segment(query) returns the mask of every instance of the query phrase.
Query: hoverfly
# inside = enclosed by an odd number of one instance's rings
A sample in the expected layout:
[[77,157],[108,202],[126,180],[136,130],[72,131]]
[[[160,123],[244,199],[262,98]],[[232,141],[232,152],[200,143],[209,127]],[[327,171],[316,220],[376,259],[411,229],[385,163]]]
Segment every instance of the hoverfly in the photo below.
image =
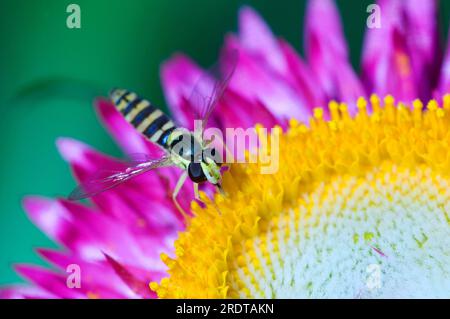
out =
[[[121,184],[136,176],[157,168],[172,166],[180,167],[184,171],[180,176],[172,194],[172,199],[178,210],[184,215],[186,214],[177,200],[177,196],[188,176],[194,184],[195,199],[200,200],[198,188],[200,183],[208,182],[212,184],[221,192],[221,168],[222,162],[220,156],[211,145],[211,141],[203,141],[203,133],[209,118],[217,103],[222,96],[236,65],[235,57],[226,76],[219,78],[212,74],[213,68],[202,76],[194,88],[189,101],[197,106],[196,115],[201,121],[201,132],[196,132],[178,126],[165,114],[148,101],[139,97],[136,93],[123,89],[113,89],[110,93],[110,98],[116,108],[130,124],[146,138],[158,146],[165,152],[161,158],[151,158],[144,154],[136,154],[122,169],[105,171],[100,172],[75,188],[69,196],[69,200],[78,200],[88,198]],[[209,87],[208,96],[200,94],[200,87],[205,87],[205,83],[201,82],[208,78]]]

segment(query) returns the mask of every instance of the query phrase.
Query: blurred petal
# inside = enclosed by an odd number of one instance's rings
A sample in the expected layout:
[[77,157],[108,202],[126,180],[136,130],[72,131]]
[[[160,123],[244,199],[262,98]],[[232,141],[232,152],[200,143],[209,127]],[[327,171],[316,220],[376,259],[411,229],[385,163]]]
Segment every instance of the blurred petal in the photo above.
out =
[[198,66],[193,63],[189,58],[181,54],[176,54],[167,61],[162,64],[160,73],[161,77],[162,85],[166,99],[174,118],[176,119],[179,124],[185,127],[192,126],[195,119],[195,116],[186,102],[189,98],[196,83],[201,78],[201,71]]
[[129,267],[125,267],[109,255],[105,254],[105,256],[109,264],[110,264],[117,274],[129,288],[133,291],[139,296],[143,298],[156,298],[156,293],[155,293],[149,289],[149,284],[152,279],[148,278],[144,279],[145,278],[138,278],[137,275],[131,272]]
[[274,117],[261,103],[248,101],[247,99],[229,90],[224,97],[224,100],[220,110],[223,127],[228,128],[248,128],[252,127],[257,123],[262,125],[263,127],[270,128],[274,126],[278,123]]
[[[193,131],[194,120],[200,119],[206,100],[212,95],[214,84],[213,80],[207,72],[203,70],[190,59],[183,54],[177,54],[163,64],[161,68],[161,80],[167,102],[176,121],[180,125]],[[218,125],[212,116],[209,124],[216,127]]]
[[[111,189],[92,197],[92,201],[100,208],[126,223],[132,225],[136,225],[140,224],[142,219],[150,223],[152,221],[159,223],[170,223],[169,227],[178,228],[183,220],[181,215],[172,209],[170,210],[176,214],[168,214],[161,216],[150,215],[148,208],[157,205],[166,204],[170,209],[174,206],[171,198],[168,194],[168,186],[164,184],[166,182],[156,174],[149,172],[136,177],[128,181]],[[84,182],[101,170],[110,169],[123,169],[123,164],[112,158],[98,152],[81,142],[67,138],[60,138],[57,142],[58,149],[65,160],[69,162],[78,181]],[[163,174],[164,178],[170,182],[177,177],[170,173],[169,169],[163,169],[169,174]],[[187,203],[183,202],[183,207],[186,207]],[[115,201],[113,206],[110,201]]]
[[103,259],[103,251],[113,256],[118,255],[130,264],[145,265],[150,269],[163,269],[164,265],[159,258],[160,252],[170,252],[165,237],[149,234],[143,239],[129,231],[123,223],[118,223],[106,215],[95,212],[90,208],[64,201],[51,200],[37,197],[27,197],[24,202],[24,206],[30,217],[48,236],[66,247],[86,261],[97,261]]
[[16,265],[15,270],[21,275],[36,285],[43,288],[50,293],[61,298],[84,298],[87,296],[83,294],[83,289],[73,289],[69,288],[66,284],[66,277],[62,275],[41,267],[28,265]]
[[162,151],[154,144],[150,142],[145,138],[129,123],[123,117],[116,109],[112,103],[104,99],[100,99],[96,101],[97,113],[111,135],[112,135],[119,145],[127,154],[138,153],[148,154],[152,156],[158,156]]
[[294,85],[299,93],[307,103],[308,108],[311,114],[314,107],[324,105],[325,101],[324,93],[320,87],[317,77],[315,75],[295,51],[287,42],[280,40],[280,45],[288,65],[289,70],[289,74],[293,81]]
[[389,60],[393,45],[392,35],[394,26],[399,24],[399,18],[400,10],[398,1],[377,1],[383,14],[382,19],[382,27],[378,29],[368,29],[365,36],[362,58],[362,74],[367,90],[382,96],[389,94],[394,94],[397,92],[391,92],[393,88],[389,88],[387,84],[387,78],[390,73],[390,64]]
[[[309,114],[306,104],[286,82],[281,76],[273,73],[262,67],[257,63],[253,59],[240,45],[237,38],[228,35],[225,42],[224,57],[234,52],[238,51],[239,59],[234,73],[229,84],[230,89],[236,92],[250,101],[262,103],[277,119],[283,123],[289,118],[294,117],[302,121],[306,121]],[[225,69],[232,66],[224,64]]]
[[308,61],[313,71],[318,77],[320,84],[326,95],[328,100],[335,99],[347,102],[351,111],[355,111],[355,103],[358,97],[366,95],[364,90],[349,62],[348,52],[342,28],[338,11],[332,0],[313,0],[308,2],[305,26],[305,50]]
[[436,0],[423,1],[421,0],[411,0],[403,2],[405,14],[405,20],[404,27],[407,31],[407,42],[412,61],[413,70],[419,96],[423,100],[428,100],[432,90],[437,84],[439,68],[439,64],[442,58],[439,46],[438,9],[438,5]]
[[[96,151],[87,145],[74,139],[68,138],[57,138],[56,144],[60,154],[67,162],[74,166],[74,172],[78,181],[82,182],[89,178],[91,175],[100,169],[111,169],[119,167],[119,163],[112,158]],[[82,170],[78,168],[83,168]]]
[[268,26],[260,16],[252,9],[248,7],[244,7],[240,10],[239,19],[239,35],[238,39],[241,47],[251,58],[253,62],[264,68],[269,76],[278,77],[282,78],[285,86],[294,89],[299,98],[302,102],[302,106],[308,114],[312,114],[311,109],[316,106],[322,105],[319,96],[323,95],[318,84],[317,80],[292,47],[284,41],[276,39]]
[[[103,298],[106,294],[113,297],[111,298],[120,298],[133,297],[134,294],[122,282],[117,276],[112,268],[107,263],[97,262],[88,262],[80,257],[72,254],[68,255],[60,251],[48,249],[38,249],[36,252],[46,260],[60,269],[63,270],[67,269],[67,265],[75,264],[79,266],[81,271],[81,279],[83,287],[90,291],[100,292]],[[103,276],[97,276],[100,272]]]
[[[348,58],[348,51],[343,31],[338,10],[332,0],[309,0],[305,17],[306,20],[305,25],[306,31],[305,38],[306,52],[309,59],[313,59],[317,53],[321,54],[320,59],[329,58],[333,56],[340,59],[344,58]],[[322,52],[316,50],[325,49],[325,47],[331,52]],[[321,47],[314,47],[318,45]]]
[[[92,236],[86,228],[82,220],[73,221],[73,217],[70,212],[63,207],[57,200],[49,199],[38,197],[28,197],[23,201],[24,208],[33,222],[41,229],[52,239],[84,257],[93,260],[101,258],[101,251],[96,247],[92,245]],[[76,226],[74,228],[74,222]]]
[[437,68],[440,60],[438,49],[437,13],[435,1],[421,1],[411,0],[407,1],[389,0],[379,0],[378,4],[382,14],[382,27],[378,29],[368,29],[365,38],[362,59],[362,69],[364,82],[368,91],[381,95],[394,94],[398,100],[409,103],[416,98],[427,100],[430,96],[432,88],[435,84]]
[[263,65],[267,65],[272,69],[282,74],[285,74],[287,70],[287,65],[283,55],[280,49],[277,41],[270,29],[263,19],[250,7],[244,6],[239,13],[239,40],[243,48],[253,55],[255,61]]
[[56,200],[53,200],[40,197],[34,197],[28,196],[23,201],[23,206],[28,215],[33,222],[35,224],[51,239],[60,241],[62,243],[72,243],[73,246],[76,242],[74,236],[79,237],[79,234],[71,234],[67,231],[70,227],[69,216],[68,212],[59,205]]
[[52,299],[56,298],[56,296],[39,288],[40,287],[25,285],[16,285],[12,286],[8,286],[0,288],[0,299]]
[[438,89],[437,93],[439,94],[437,95],[443,95],[447,93],[450,93],[450,33],[449,31],[449,36],[447,46],[446,54],[443,63],[441,71]]
[[[159,259],[159,254],[167,250],[164,244],[164,238],[153,233],[149,233],[144,240],[134,234],[128,227],[107,215],[101,214],[81,205],[66,201],[60,201],[60,204],[70,213],[75,229],[82,228],[86,230],[90,235],[85,237],[85,244],[83,249],[91,253],[90,247],[96,247],[97,251],[93,257],[86,253],[85,259],[91,258],[94,260],[103,259],[99,257],[102,251],[110,254],[114,256],[119,255],[130,264],[145,265],[152,267],[163,266]],[[151,250],[147,249],[152,246]]]

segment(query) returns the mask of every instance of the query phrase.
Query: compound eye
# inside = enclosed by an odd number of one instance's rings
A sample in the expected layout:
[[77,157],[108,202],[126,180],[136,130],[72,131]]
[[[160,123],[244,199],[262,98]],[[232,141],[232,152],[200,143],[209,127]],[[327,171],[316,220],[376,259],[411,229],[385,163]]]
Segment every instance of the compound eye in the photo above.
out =
[[194,163],[190,163],[188,167],[188,174],[190,178],[193,182],[198,183],[204,182],[208,179],[207,178],[204,173],[200,163],[192,162]]

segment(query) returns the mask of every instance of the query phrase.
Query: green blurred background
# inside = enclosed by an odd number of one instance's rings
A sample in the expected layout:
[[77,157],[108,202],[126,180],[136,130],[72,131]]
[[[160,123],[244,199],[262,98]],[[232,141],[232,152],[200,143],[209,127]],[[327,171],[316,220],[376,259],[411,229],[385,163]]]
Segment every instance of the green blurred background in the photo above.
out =
[[[274,33],[285,38],[302,53],[304,1],[176,0],[78,0],[74,1],[50,0],[6,0],[0,2],[0,130],[1,134],[0,183],[0,284],[16,282],[20,280],[12,269],[12,264],[18,262],[44,264],[32,250],[39,246],[54,247],[56,246],[28,220],[21,207],[21,199],[28,193],[54,197],[67,194],[74,186],[69,170],[57,153],[54,142],[58,136],[71,136],[86,142],[109,154],[120,155],[119,150],[97,120],[91,103],[96,96],[104,95],[113,87],[118,86],[136,90],[162,107],[164,100],[158,74],[160,63],[176,51],[184,51],[203,66],[211,65],[216,58],[225,34],[237,29],[237,13],[240,6],[247,4],[257,9],[270,25]],[[366,8],[373,0],[340,0],[338,4],[345,22],[344,28],[350,46],[352,63],[358,69],[361,45],[367,16]],[[71,2],[81,6],[81,29],[67,29],[66,24],[66,8]],[[442,1],[440,14],[443,19],[441,30],[446,33],[450,9],[450,1]]]

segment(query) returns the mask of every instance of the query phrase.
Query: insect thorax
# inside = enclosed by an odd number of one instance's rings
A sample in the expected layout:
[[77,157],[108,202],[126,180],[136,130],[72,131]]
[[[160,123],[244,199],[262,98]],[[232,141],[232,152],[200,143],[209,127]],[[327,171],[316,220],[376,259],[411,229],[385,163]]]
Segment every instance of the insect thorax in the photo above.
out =
[[169,135],[167,143],[168,151],[173,155],[171,156],[180,157],[182,161],[187,163],[196,161],[199,162],[202,160],[202,152],[203,150],[201,142],[195,137],[193,133],[185,129],[181,128],[178,128]]

